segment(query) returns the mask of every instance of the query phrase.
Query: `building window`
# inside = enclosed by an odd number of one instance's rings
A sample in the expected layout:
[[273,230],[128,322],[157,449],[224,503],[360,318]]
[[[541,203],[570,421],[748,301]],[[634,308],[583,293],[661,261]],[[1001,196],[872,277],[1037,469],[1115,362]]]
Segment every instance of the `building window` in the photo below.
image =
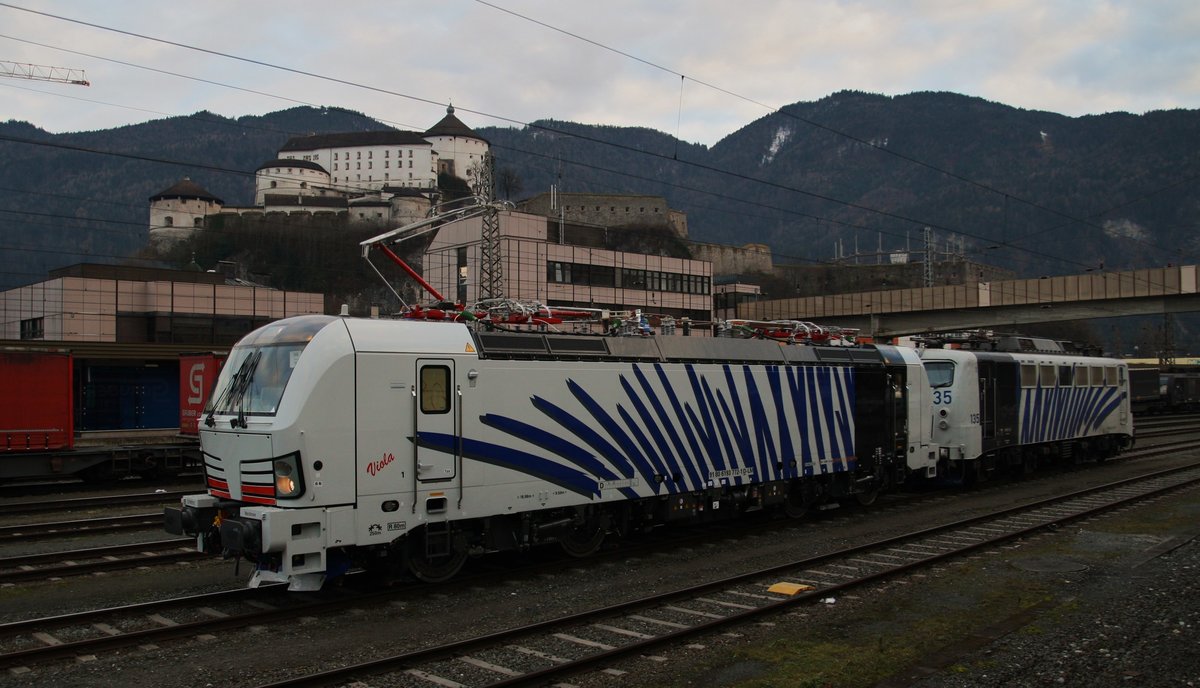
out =
[[168,216],[164,217],[164,226],[168,227],[172,227],[173,225],[173,217],[171,216]]
[[591,265],[590,268],[590,277],[589,284],[593,286],[602,287],[615,287],[615,268],[608,266]]
[[389,181],[390,179],[390,174],[385,172],[384,181]]
[[621,282],[618,286],[628,289],[644,290],[646,287],[646,274],[645,270],[625,269],[619,270],[619,275]]
[[193,217],[193,226],[198,228],[203,227],[204,219],[203,217]]
[[547,281],[554,283],[571,283],[571,264],[557,261],[550,261],[548,264]]
[[44,339],[44,318],[41,317],[26,319],[20,321],[20,339],[25,340],[40,339]]
[[373,162],[368,162],[368,169],[372,169],[373,167]]
[[276,188],[277,186],[277,181],[274,181],[274,180],[270,182],[270,188]]
[[413,164],[413,162],[414,161],[410,160],[408,162],[408,167],[411,168],[412,168]]
[[390,166],[390,161],[385,160],[385,169],[389,168]]
[[361,159],[361,151],[357,151],[356,154],[356,159]]
[[368,159],[373,159],[373,151],[368,151]]
[[385,158],[389,158],[390,156],[390,150],[386,150],[384,151],[385,155]]
[[333,166],[334,171],[338,171],[339,169],[338,163],[335,163],[334,168]]
[[408,156],[411,158],[413,155],[413,150],[410,149],[408,152]]
[[336,161],[339,160],[339,153],[335,152],[334,156],[334,160]]

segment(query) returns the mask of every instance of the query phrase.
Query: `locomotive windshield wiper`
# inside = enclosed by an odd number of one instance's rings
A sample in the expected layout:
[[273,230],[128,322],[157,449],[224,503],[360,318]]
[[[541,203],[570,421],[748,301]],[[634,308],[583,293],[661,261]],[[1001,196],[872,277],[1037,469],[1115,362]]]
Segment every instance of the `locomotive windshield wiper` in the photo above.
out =
[[262,356],[262,350],[257,350],[249,356],[239,371],[243,376],[240,381],[240,385],[235,392],[232,401],[236,400],[238,411],[237,419],[231,422],[231,427],[247,427],[244,410],[245,396],[253,379],[254,372]]
[[254,352],[246,357],[223,392],[213,403],[208,414],[205,419],[205,423],[209,428],[215,425],[215,413],[224,408],[232,407],[234,401],[245,391],[241,388],[246,384],[262,352]]

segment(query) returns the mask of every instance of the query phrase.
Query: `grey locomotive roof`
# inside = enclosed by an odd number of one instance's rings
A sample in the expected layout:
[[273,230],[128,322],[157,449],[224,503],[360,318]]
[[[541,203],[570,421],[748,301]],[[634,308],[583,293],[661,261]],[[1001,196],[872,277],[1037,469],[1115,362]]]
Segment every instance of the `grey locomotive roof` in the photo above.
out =
[[209,201],[224,205],[223,201],[186,176],[184,179],[168,188],[149,198],[150,202],[169,199],[195,199]]
[[431,128],[425,132],[424,136],[445,136],[471,138],[486,142],[486,139],[478,135],[454,115],[454,109],[452,105],[447,107],[447,112],[446,116]]
[[259,171],[270,168],[288,168],[286,167],[309,169],[324,172],[328,172],[325,168],[316,162],[296,159],[277,159],[261,164],[255,171]]
[[864,347],[832,347],[801,345],[782,345],[775,341],[726,338],[670,336],[660,337],[611,337],[522,333],[474,332],[480,357],[511,359],[605,359],[655,361],[785,364],[812,363],[883,363],[884,357],[877,349]]
[[279,152],[305,151],[329,148],[340,148],[370,146],[403,145],[431,145],[422,134],[410,131],[390,130],[384,131],[355,132],[311,135],[289,139]]

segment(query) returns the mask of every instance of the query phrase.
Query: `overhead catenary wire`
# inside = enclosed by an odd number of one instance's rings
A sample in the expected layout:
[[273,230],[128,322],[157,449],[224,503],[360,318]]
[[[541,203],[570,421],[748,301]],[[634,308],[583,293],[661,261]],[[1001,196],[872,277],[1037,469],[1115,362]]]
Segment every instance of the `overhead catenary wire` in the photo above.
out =
[[[53,18],[85,25],[108,31],[113,31],[139,38],[163,43],[233,59],[291,72],[303,75],[390,94],[422,102],[440,104],[432,100],[392,91],[333,77],[327,76],[261,61],[237,56],[135,33],[112,28],[15,6],[9,3],[0,3],[0,5],[14,9],[30,12]],[[932,226],[943,232],[969,237],[976,240],[993,241],[972,234],[936,223],[926,222],[916,218],[910,218],[897,214],[892,214],[860,204],[849,203],[843,200],[819,194],[813,194],[804,190],[782,185],[774,185],[778,188],[792,192],[808,195],[818,199],[873,213],[882,214],[898,220],[918,225],[925,225]],[[540,125],[533,125],[479,111],[459,107],[464,112],[472,112],[481,116],[531,127],[545,129],[549,131],[620,148],[624,148],[638,153],[656,155],[639,149],[635,149],[599,139]],[[1087,264],[1020,247],[1014,247],[1045,258],[1085,267]],[[745,98],[734,93],[697,79],[690,79],[694,82],[726,92],[736,97]],[[745,175],[734,175],[751,182],[762,183],[769,183],[759,178]],[[702,169],[720,174],[729,174],[728,172],[708,166],[698,166]],[[1072,222],[1080,222],[1098,229],[1102,228],[1072,217]],[[666,70],[679,75],[682,81],[690,78],[683,74],[670,70]],[[667,69],[660,65],[640,60],[656,68]],[[695,162],[681,161],[685,164],[695,165]],[[879,149],[891,154],[895,151]],[[625,54],[632,59],[639,59],[634,56]],[[995,191],[991,187],[980,187]],[[881,231],[876,227],[871,231]],[[613,50],[606,46],[600,45],[606,49]],[[676,159],[676,156],[670,156],[669,159]],[[831,130],[840,135],[845,134]]]
[[[349,80],[210,49],[41,11],[1,2],[0,6],[43,16],[62,21],[238,61],[429,104],[445,105],[434,100]],[[734,175],[818,199],[922,226],[926,226],[978,240],[978,236],[964,231],[908,217],[825,195],[772,183],[766,180],[746,175]],[[674,157],[595,138],[477,110],[461,107],[457,109],[500,121],[569,136],[667,160],[677,160]],[[1006,193],[971,180],[842,132],[807,120],[801,120],[895,156],[995,193]],[[478,0],[483,4],[519,17],[678,76],[685,77],[682,73],[550,25]],[[1045,211],[1098,230],[1104,230],[1100,226],[1055,210],[1042,207],[1008,194],[1011,197]],[[692,79],[696,83],[776,111],[781,111],[702,80]],[[716,174],[728,174],[724,170],[687,161],[678,161]]]
[[[179,165],[189,165],[189,163],[146,156],[118,153],[107,151],[101,151],[85,147],[66,144],[58,144],[50,142],[35,141],[29,140],[19,140],[20,142],[35,145],[49,145],[53,147],[58,147],[80,152],[102,154],[112,154],[121,157],[132,157],[143,161],[156,162]],[[570,161],[565,161],[570,164],[577,165],[582,165],[597,170],[609,172],[626,176],[644,181],[657,181],[650,178],[644,177],[626,172],[589,164],[577,163]],[[206,166],[215,171],[237,174],[246,176],[254,174],[243,170],[239,170],[228,168],[224,168],[217,166]],[[825,221],[838,223],[836,221],[800,214]],[[729,197],[728,200],[740,201],[742,200],[734,197]],[[786,212],[796,212],[783,208],[778,208]],[[1054,258],[1048,254],[1040,254],[1045,257]],[[0,136],[0,140],[11,137]],[[535,155],[541,155],[527,151],[525,152]],[[866,229],[872,229],[860,226],[857,228]],[[719,194],[710,194],[718,197],[722,196]],[[767,207],[760,204],[756,204],[760,207]],[[1030,251],[1038,256],[1038,252]],[[1080,263],[1078,264],[1086,267],[1086,264]],[[23,212],[21,211],[8,211],[11,212]],[[870,230],[873,231],[883,231],[881,230]]]
[[[802,116],[784,107],[769,105],[708,81],[689,76],[676,70],[597,41],[484,0],[474,0],[479,4],[627,58],[681,78],[680,120],[682,116],[682,82],[688,81],[760,107],[774,114],[778,114],[846,139],[874,150],[992,193],[1002,195],[1034,208],[1068,220],[1065,224],[1081,223],[1099,230],[1103,228],[1082,219],[1021,197],[897,151],[891,148]],[[1118,206],[1095,215],[1100,216],[1123,206]],[[1002,242],[1009,246],[1013,242]]]

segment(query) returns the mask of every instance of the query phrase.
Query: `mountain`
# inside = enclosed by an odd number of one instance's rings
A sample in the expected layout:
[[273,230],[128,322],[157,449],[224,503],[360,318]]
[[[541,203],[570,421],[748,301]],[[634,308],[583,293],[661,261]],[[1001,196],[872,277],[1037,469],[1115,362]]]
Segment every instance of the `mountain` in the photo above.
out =
[[[1021,109],[952,93],[917,93],[894,97],[843,91],[814,102],[799,102],[752,122],[710,147],[687,143],[653,130],[542,120],[520,128],[474,127],[491,142],[500,170],[520,179],[523,197],[549,190],[665,195],[671,207],[687,212],[691,238],[704,242],[771,245],[777,262],[829,261],[839,240],[845,250],[921,249],[922,229],[928,225],[939,243],[957,235],[972,258],[1030,274],[1065,274],[1100,265],[1117,268],[1195,261],[1200,242],[1192,230],[1197,213],[1196,178],[1200,176],[1200,111],[1184,110],[1074,117]],[[251,203],[254,173],[290,136],[390,128],[359,113],[334,108],[299,107],[262,116],[228,119],[204,112],[108,130],[54,135],[20,121],[0,125],[0,288],[38,281],[50,267],[85,261],[116,261],[137,251],[146,244],[149,197],[188,176],[231,205]]]
[[[1122,113],[1077,118],[1020,109],[951,93],[918,93],[894,97],[844,91],[815,102],[793,104],[748,125],[708,148],[681,143],[656,132],[540,121],[522,129],[478,129],[495,147],[499,160],[520,172],[526,192],[548,189],[561,166],[564,190],[637,192],[666,195],[672,207],[687,211],[692,238],[715,243],[766,243],[774,249],[776,262],[828,261],[834,257],[834,242],[840,239],[848,252],[856,240],[861,252],[921,247],[923,227],[931,226],[938,241],[960,236],[973,258],[1030,274],[1069,274],[1093,266],[1136,267],[1194,260],[1200,244],[1192,231],[1198,206],[1193,183],[1200,173],[1200,110],[1153,112],[1138,116]],[[554,165],[560,159],[587,163]],[[629,171],[629,177],[604,171]]]

